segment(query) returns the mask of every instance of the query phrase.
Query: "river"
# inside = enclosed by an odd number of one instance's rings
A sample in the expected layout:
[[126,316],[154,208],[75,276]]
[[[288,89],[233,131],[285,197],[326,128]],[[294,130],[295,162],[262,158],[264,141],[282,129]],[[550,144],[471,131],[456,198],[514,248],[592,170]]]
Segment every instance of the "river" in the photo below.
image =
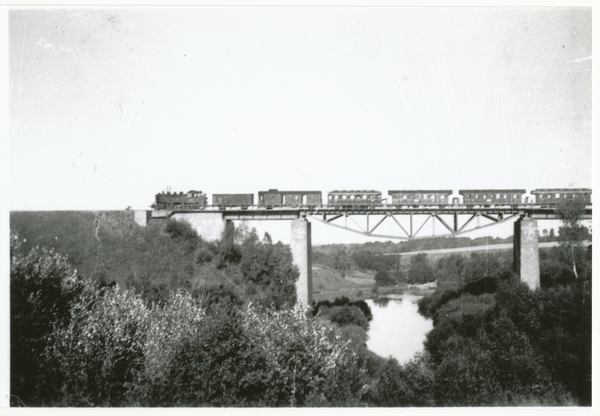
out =
[[412,359],[415,353],[423,350],[423,342],[425,341],[427,332],[432,329],[433,323],[419,314],[417,302],[421,297],[410,294],[403,294],[400,299],[390,299],[387,305],[377,304],[372,300],[366,301],[371,309],[373,316],[368,333],[367,347],[378,355],[386,358],[392,356],[402,363]]

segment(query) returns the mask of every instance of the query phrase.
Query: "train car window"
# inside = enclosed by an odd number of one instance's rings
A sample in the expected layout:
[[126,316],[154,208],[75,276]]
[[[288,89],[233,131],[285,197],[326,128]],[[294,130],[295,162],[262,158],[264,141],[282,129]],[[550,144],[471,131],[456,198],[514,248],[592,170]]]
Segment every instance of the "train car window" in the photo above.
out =
[[342,198],[343,199],[345,200],[347,197],[346,195],[343,195]]
[[407,197],[405,194],[402,199],[405,200],[407,199]]
[[351,200],[354,200],[355,198],[354,194],[353,196],[352,194],[350,197]]
[[500,194],[496,194],[496,198],[499,199],[500,198]]
[[305,205],[307,204],[307,195],[302,195],[302,204]]
[[286,195],[283,195],[282,198],[282,204],[286,205],[284,204],[286,204]]
[[555,197],[557,198],[560,198],[560,194],[558,193],[557,192]]
[[507,197],[506,193],[505,195],[504,193],[504,199],[508,198]]
[[367,195],[363,195],[363,199],[367,199]]

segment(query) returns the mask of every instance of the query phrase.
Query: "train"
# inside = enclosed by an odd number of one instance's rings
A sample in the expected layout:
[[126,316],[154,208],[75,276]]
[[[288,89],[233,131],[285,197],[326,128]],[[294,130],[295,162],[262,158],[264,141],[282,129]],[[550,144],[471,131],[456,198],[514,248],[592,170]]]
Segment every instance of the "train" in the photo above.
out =
[[212,194],[212,205],[209,205],[207,195],[201,191],[192,190],[187,192],[162,192],[155,195],[155,202],[151,207],[158,210],[237,209],[265,209],[306,207],[310,208],[325,207],[338,207],[350,209],[385,207],[407,208],[414,207],[478,206],[483,207],[535,204],[546,208],[555,206],[569,200],[576,200],[590,206],[592,190],[588,188],[545,188],[532,190],[529,194],[525,189],[515,189],[459,190],[456,194],[451,190],[388,190],[388,198],[383,198],[382,191],[372,190],[335,190],[328,193],[325,205],[323,204],[321,191],[281,191],[274,189],[258,192],[258,202],[255,206],[254,194]]

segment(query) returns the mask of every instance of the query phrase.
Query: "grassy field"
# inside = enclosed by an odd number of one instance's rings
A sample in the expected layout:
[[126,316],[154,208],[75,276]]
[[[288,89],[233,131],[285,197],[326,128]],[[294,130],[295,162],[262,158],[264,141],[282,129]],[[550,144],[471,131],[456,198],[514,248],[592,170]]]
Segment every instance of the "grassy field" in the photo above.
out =
[[338,297],[345,296],[351,299],[362,299],[370,295],[374,282],[374,274],[369,274],[357,271],[353,271],[345,278],[338,272],[326,266],[318,264],[313,264],[313,299],[317,301],[324,300],[333,300]]

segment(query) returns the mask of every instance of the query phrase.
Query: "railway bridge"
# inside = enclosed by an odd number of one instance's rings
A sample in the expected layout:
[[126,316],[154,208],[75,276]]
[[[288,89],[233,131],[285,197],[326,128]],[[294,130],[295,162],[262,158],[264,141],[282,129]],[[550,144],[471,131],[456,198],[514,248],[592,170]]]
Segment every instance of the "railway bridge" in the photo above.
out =
[[[291,247],[294,263],[301,273],[296,285],[298,300],[305,305],[312,304],[311,224],[307,218],[335,227],[369,236],[405,240],[421,238],[456,236],[478,229],[514,221],[513,268],[532,290],[540,286],[539,257],[537,220],[557,220],[561,219],[554,206],[545,206],[541,204],[514,204],[488,207],[466,205],[413,207],[403,206],[338,206],[324,205],[276,206],[267,208],[263,206],[231,207],[207,206],[201,209],[187,209],[136,211],[135,216],[137,224],[144,225],[149,221],[165,220],[169,218],[188,221],[205,240],[216,240],[220,237],[227,221],[274,220],[291,220]],[[395,234],[381,234],[377,231],[387,221],[397,230]],[[582,219],[592,219],[592,206],[587,205]],[[427,225],[432,227],[432,235],[423,235]],[[355,220],[362,217],[362,225]]]

